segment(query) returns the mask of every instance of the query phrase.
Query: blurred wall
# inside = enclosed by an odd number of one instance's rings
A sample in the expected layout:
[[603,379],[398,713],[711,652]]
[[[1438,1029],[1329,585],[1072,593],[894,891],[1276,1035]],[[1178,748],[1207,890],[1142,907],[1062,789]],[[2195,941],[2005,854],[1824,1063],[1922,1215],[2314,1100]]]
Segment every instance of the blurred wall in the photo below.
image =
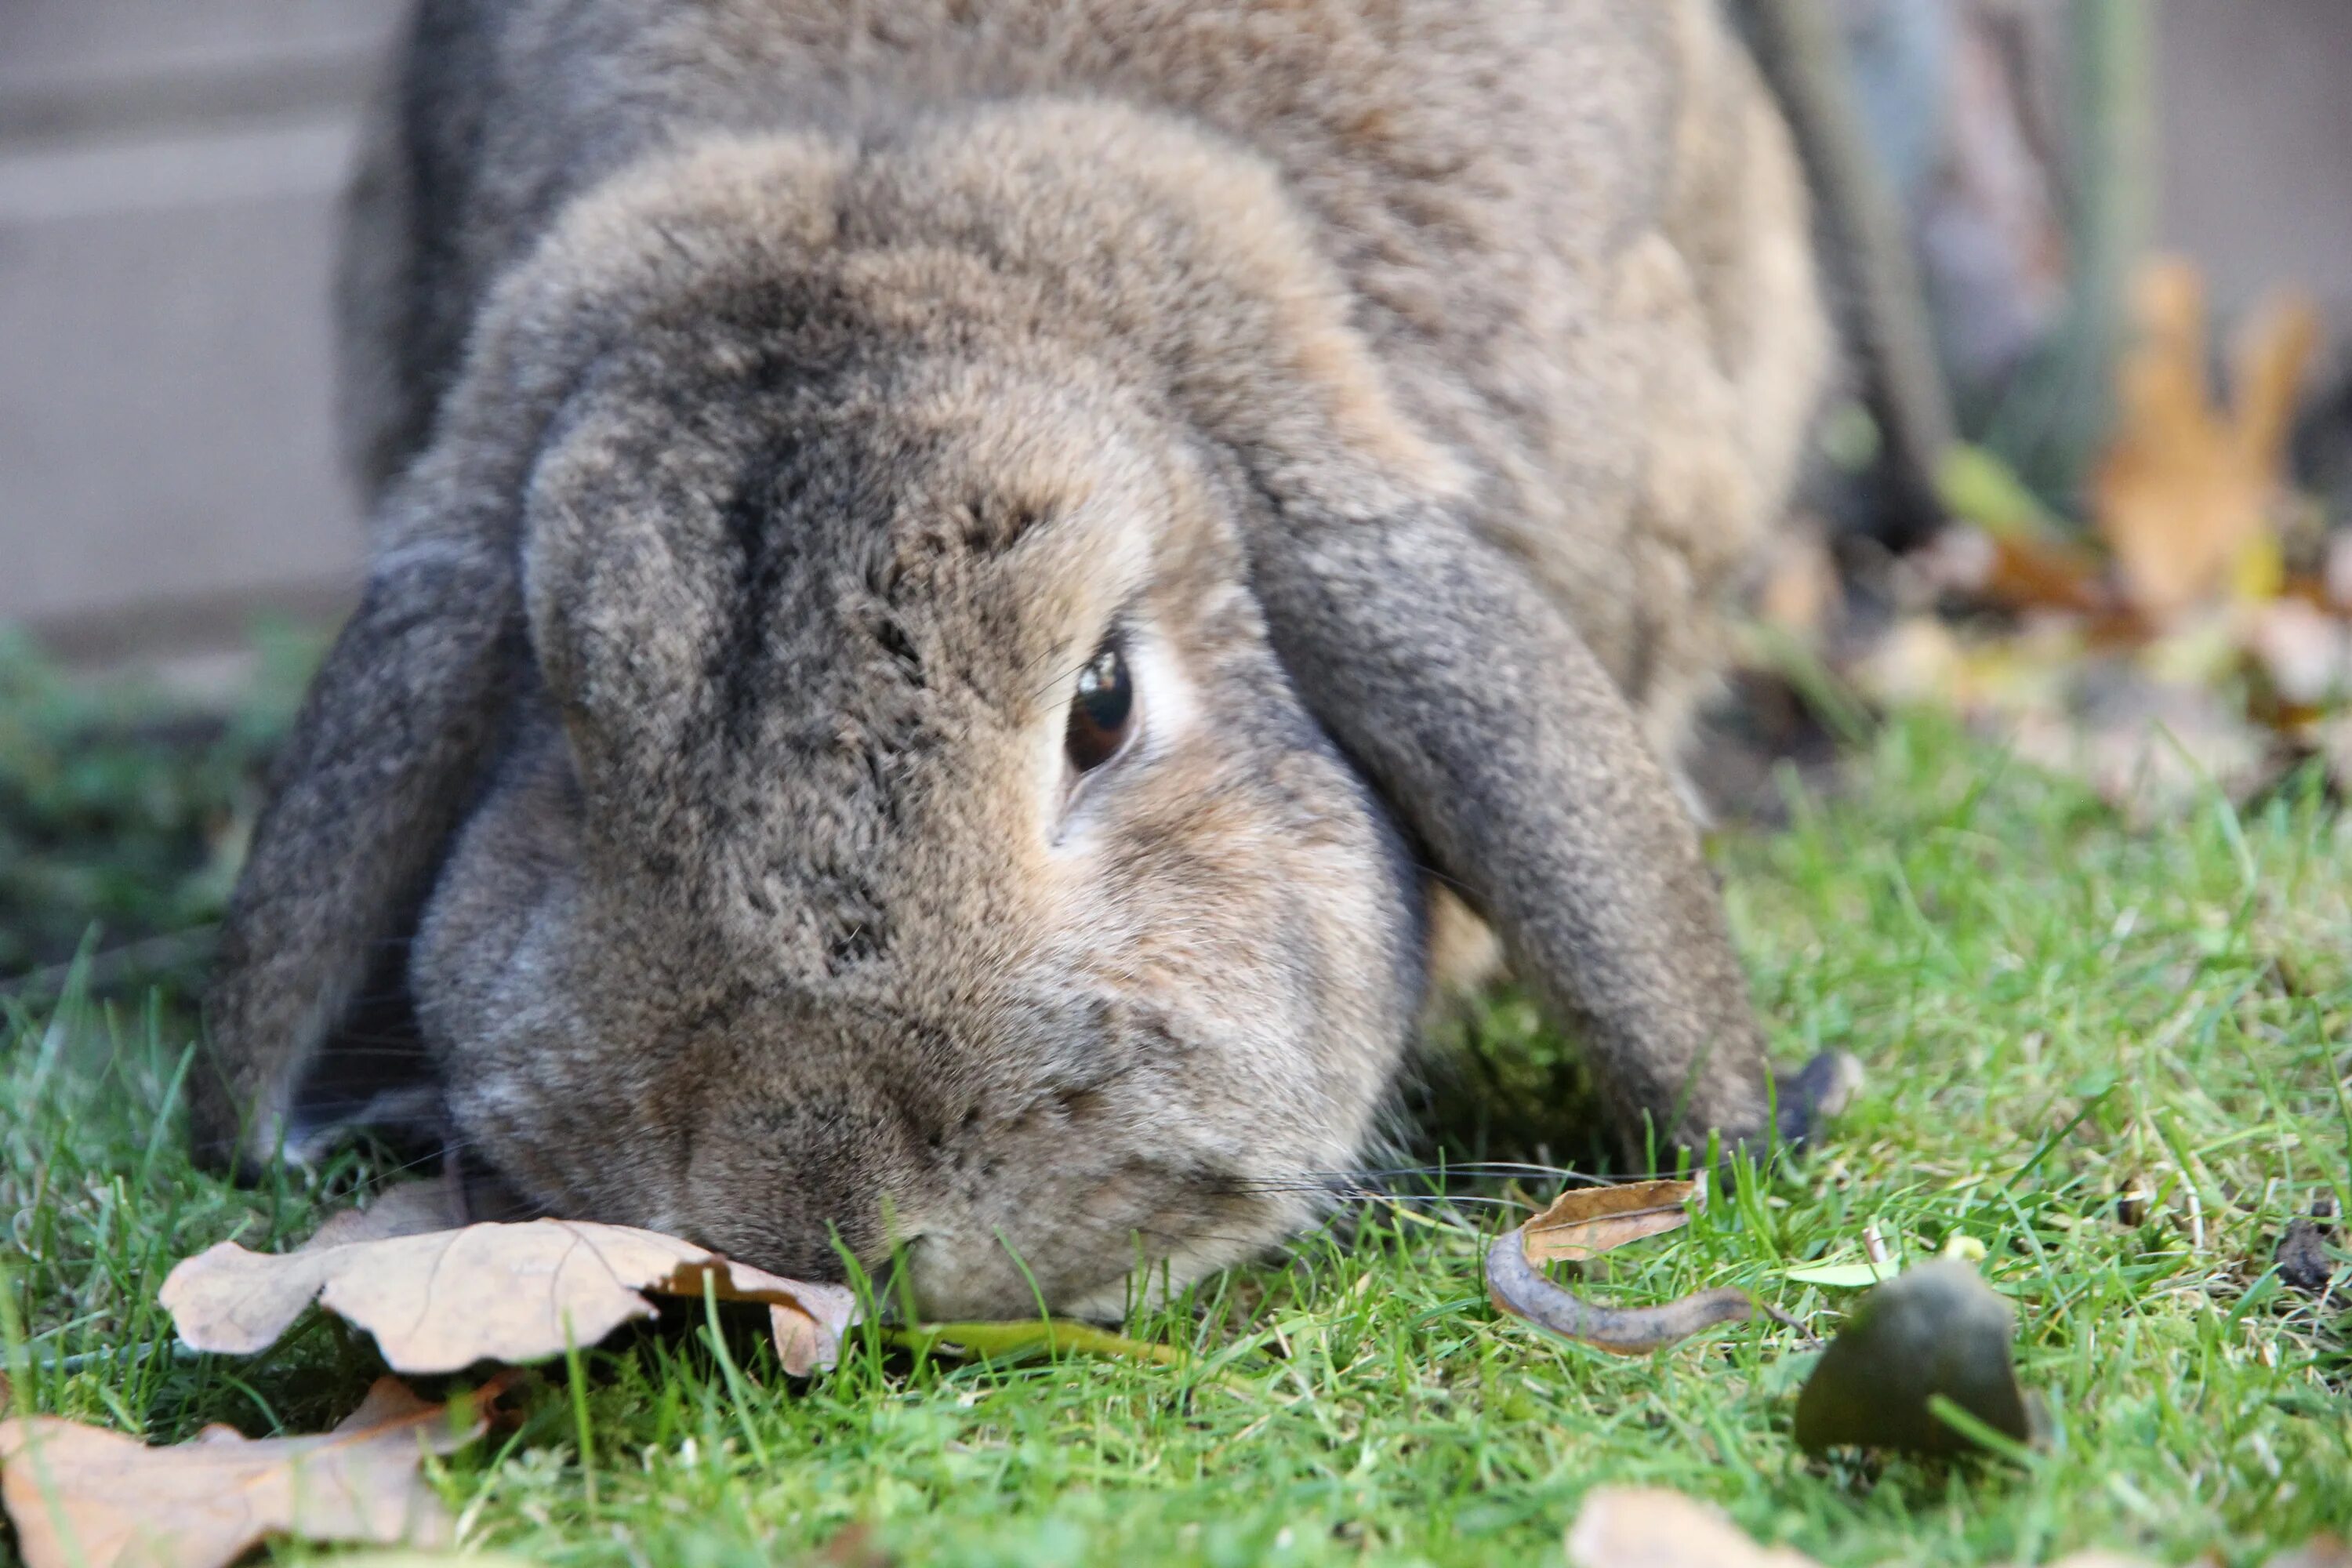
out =
[[[0,619],[25,621],[61,653],[85,658],[231,644],[256,606],[331,613],[354,585],[360,548],[353,507],[334,460],[326,300],[335,195],[350,154],[357,103],[402,7],[398,0],[0,0]],[[2280,278],[2299,278],[2327,301],[2341,343],[2352,336],[2352,0],[2162,0],[2165,237],[2204,259],[2225,312]]]
[[2163,240],[2205,262],[2218,310],[2232,315],[2276,282],[2292,279],[2315,292],[2328,314],[2339,363],[2352,337],[2352,0],[2164,0],[2158,100],[2163,121]]
[[252,605],[331,606],[350,590],[360,549],[352,506],[333,460],[326,302],[333,205],[351,153],[356,108],[400,7],[391,0],[0,0],[0,617],[28,621],[65,653],[86,655],[234,639]]

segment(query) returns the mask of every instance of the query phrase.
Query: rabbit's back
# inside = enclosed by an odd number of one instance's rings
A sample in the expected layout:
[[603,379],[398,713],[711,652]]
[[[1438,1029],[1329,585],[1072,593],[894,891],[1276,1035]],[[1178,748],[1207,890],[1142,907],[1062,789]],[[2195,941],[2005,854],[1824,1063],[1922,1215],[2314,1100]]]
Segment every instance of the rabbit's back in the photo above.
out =
[[1036,96],[1104,100],[1182,115],[1271,163],[1339,277],[1402,409],[1466,460],[1494,501],[1479,510],[1570,616],[1668,747],[1716,655],[1714,605],[1779,513],[1828,353],[1807,253],[1806,202],[1784,129],[1707,0],[1313,0],[1230,5],[1149,0],[423,0],[355,190],[342,291],[348,430],[362,481],[376,488],[422,445],[485,290],[572,195],[637,160],[705,132],[816,128],[884,140],[897,124],[962,101]]

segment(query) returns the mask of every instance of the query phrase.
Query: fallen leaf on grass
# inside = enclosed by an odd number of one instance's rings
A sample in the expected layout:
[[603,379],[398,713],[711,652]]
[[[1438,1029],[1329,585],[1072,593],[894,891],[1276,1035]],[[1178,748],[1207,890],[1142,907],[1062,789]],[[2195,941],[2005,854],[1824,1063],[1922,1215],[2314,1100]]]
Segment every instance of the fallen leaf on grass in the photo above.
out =
[[[2262,1568],[2352,1568],[2352,1554],[2336,1536],[2321,1535],[2300,1546],[2278,1552],[2264,1561]],[[2052,1564],[2050,1568],[2158,1568],[2147,1558],[2095,1549],[2073,1553]],[[2210,1556],[2198,1560],[2201,1563],[2210,1563],[2217,1560]]]
[[2217,410],[2206,375],[2206,310],[2202,279],[2192,265],[2176,259],[2149,263],[2134,285],[2134,305],[2140,338],[2117,366],[2118,430],[2093,485],[2098,529],[2115,555],[2127,597],[2150,616],[2163,619],[2222,589],[2244,555],[2270,537],[2270,512],[2283,488],[2283,461],[2298,386],[2319,332],[2315,310],[2302,299],[2283,297],[2266,304],[2252,321],[2235,356],[2235,409]]
[[1893,1448],[1919,1454],[1973,1451],[1977,1443],[1938,1415],[1933,1405],[1939,1397],[2020,1444],[2032,1440],[2031,1421],[2011,1361],[2013,1313],[1967,1263],[1940,1258],[1912,1268],[1864,1297],[1852,1320],[1824,1352],[1800,1395],[1795,1422],[1796,1440],[1810,1452],[1840,1446]]
[[656,1315],[643,1291],[700,1298],[707,1285],[717,1299],[766,1303],[784,1370],[797,1376],[832,1364],[856,1309],[854,1294],[842,1287],[784,1279],[668,1236],[626,1226],[542,1219],[425,1232],[340,1240],[331,1222],[310,1247],[288,1254],[257,1254],[226,1241],[176,1266],[160,1293],[183,1341],[200,1351],[249,1355],[272,1344],[312,1300],[374,1336],[388,1366],[417,1374],[453,1372],[482,1361],[527,1365],[599,1341],[625,1322]]
[[2113,588],[2103,559],[2074,538],[2000,458],[1980,448],[1959,445],[1947,454],[1937,488],[1956,523],[1941,531],[1916,558],[1928,586],[2017,609],[2059,609],[2102,616],[2116,616],[2126,613]]
[[2083,680],[2087,689],[2071,712],[2032,711],[2018,716],[2008,734],[2011,748],[2021,760],[2079,781],[2138,826],[2179,818],[2211,790],[2234,802],[2243,802],[2277,775],[2276,749],[2269,738],[2206,686],[2156,680],[2118,665]]
[[2277,701],[2289,708],[2318,709],[2342,703],[2352,691],[2352,627],[2305,599],[2281,598],[2248,610],[2244,636],[2247,651]]
[[[1656,1219],[1657,1193],[1640,1194],[1639,1189],[1688,1185],[1676,1183],[1645,1183],[1621,1189],[1591,1189],[1571,1195],[1588,1200],[1608,1191],[1634,1191],[1640,1211],[1594,1216],[1587,1223],[1603,1229],[1554,1233],[1575,1237],[1554,1244],[1539,1243],[1529,1227],[1559,1212],[1561,1205],[1495,1239],[1486,1253],[1486,1272],[1491,1300],[1497,1310],[1601,1351],[1629,1356],[1648,1353],[1723,1323],[1747,1320],[1754,1307],[1747,1291],[1730,1288],[1701,1292],[1654,1308],[1611,1309],[1588,1302],[1548,1280],[1531,1257],[1583,1257],[1683,1223],[1687,1216],[1676,1203],[1675,1216],[1648,1229],[1638,1228]],[[1585,1247],[1582,1252],[1537,1250],[1549,1245]],[[1606,1229],[1612,1219],[1620,1224],[1612,1236]]]
[[[1816,1560],[1788,1547],[1765,1547],[1741,1531],[1717,1510],[1680,1493],[1661,1488],[1601,1487],[1588,1493],[1564,1541],[1568,1568],[1819,1568]],[[2335,1535],[2323,1535],[2268,1558],[2263,1568],[2352,1568],[2352,1552]],[[2102,1549],[2075,1552],[2052,1564],[2050,1568],[2156,1568],[2147,1559]]]
[[1706,1193],[1702,1183],[1678,1180],[1654,1180],[1614,1185],[1571,1188],[1541,1213],[1521,1225],[1528,1260],[1538,1264],[1559,1260],[1580,1261],[1640,1239],[1687,1225],[1694,1203],[1703,1209]]
[[1570,1568],[1819,1568],[1814,1560],[1788,1548],[1765,1548],[1748,1537],[1716,1510],[1678,1493],[1664,1489],[1603,1487],[1588,1493],[1564,1541]]
[[221,1568],[270,1536],[289,1535],[310,1541],[433,1546],[447,1541],[451,1521],[420,1471],[425,1453],[451,1453],[481,1434],[497,1384],[479,1391],[472,1418],[462,1422],[446,1405],[426,1404],[394,1378],[380,1378],[359,1408],[330,1434],[251,1440],[226,1426],[208,1427],[192,1441],[169,1447],[152,1447],[129,1436],[47,1415],[0,1421],[0,1488],[26,1568]]

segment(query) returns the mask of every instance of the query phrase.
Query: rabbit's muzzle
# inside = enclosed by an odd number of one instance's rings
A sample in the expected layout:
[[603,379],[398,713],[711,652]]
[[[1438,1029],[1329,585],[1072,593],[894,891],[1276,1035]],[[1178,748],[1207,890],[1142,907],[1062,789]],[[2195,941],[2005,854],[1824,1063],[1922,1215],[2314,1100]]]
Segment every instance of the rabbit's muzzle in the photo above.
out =
[[697,1001],[697,1026],[639,1053],[637,1070],[593,1089],[592,1105],[567,1118],[536,1093],[577,1093],[582,1085],[531,1086],[511,1063],[550,1055],[517,1033],[512,1056],[477,1037],[467,1058],[505,1062],[482,1077],[462,1068],[449,1075],[451,1109],[499,1169],[562,1212],[595,1215],[687,1235],[759,1266],[798,1278],[836,1280],[862,1269],[893,1304],[904,1288],[931,1319],[1021,1317],[1039,1310],[1116,1316],[1133,1291],[1163,1289],[1276,1242],[1313,1217],[1318,1193],[1300,1173],[1346,1163],[1359,1133],[1349,1112],[1305,1084],[1268,1089],[1266,1100],[1235,1095],[1231,1076],[1279,1079],[1282,1040],[1237,1034],[1227,1018],[1150,1016],[1120,1004],[1004,997],[986,1009],[1001,1030],[980,1037],[859,1000],[817,1001],[792,988],[745,988]]
[[[457,1139],[538,1210],[669,1230],[792,1277],[838,1280],[857,1267],[936,1319],[1119,1312],[1132,1290],[1162,1291],[1272,1247],[1316,1216],[1319,1174],[1354,1164],[1410,1026],[1421,985],[1412,871],[1340,763],[1294,726],[1276,773],[1331,770],[1313,833],[1265,835],[1233,887],[1204,891],[1206,847],[1171,825],[1078,882],[1087,898],[1118,889],[1117,914],[1032,898],[1026,921],[990,915],[1017,902],[984,835],[961,836],[963,896],[925,910],[915,883],[887,879],[889,919],[849,963],[810,900],[835,878],[773,883],[758,899],[658,867],[623,887],[612,857],[583,852],[582,810],[558,731],[550,724],[520,745],[462,834],[419,928],[410,980]],[[1192,791],[1177,759],[1134,788]],[[1221,766],[1229,811],[1247,775]],[[785,927],[814,932],[796,946],[773,939]]]

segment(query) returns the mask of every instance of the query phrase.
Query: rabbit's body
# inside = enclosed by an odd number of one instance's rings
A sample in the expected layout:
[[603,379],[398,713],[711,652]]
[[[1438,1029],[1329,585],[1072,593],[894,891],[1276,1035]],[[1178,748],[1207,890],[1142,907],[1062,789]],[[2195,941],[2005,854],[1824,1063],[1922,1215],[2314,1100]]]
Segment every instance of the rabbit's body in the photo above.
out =
[[[1766,1100],[1755,1029],[1695,843],[1659,765],[1716,663],[1723,600],[1781,507],[1828,355],[1794,161],[1769,105],[1704,0],[906,3],[792,0],[426,0],[358,185],[343,290],[351,445],[378,504],[371,595],[323,675],[238,901],[213,1020],[226,1072],[205,1105],[216,1137],[257,1100],[248,1150],[301,1131],[298,1088],[387,941],[418,932],[404,973],[456,1132],[536,1205],[680,1230],[779,1268],[828,1271],[831,1227],[870,1259],[897,1229],[933,1310],[1022,1310],[1033,1278],[1057,1306],[1112,1306],[1139,1255],[1180,1279],[1265,1245],[1311,1214],[1314,1185],[1353,1162],[1412,1028],[1429,963],[1423,854],[1494,921],[1515,962],[1590,1034],[1619,1107],[1681,1136],[1759,1131]],[[1108,654],[1136,693],[1107,765],[1082,755],[1071,682]]]
[[343,298],[352,447],[361,473],[377,484],[419,445],[488,283],[535,240],[565,201],[636,162],[708,134],[791,131],[883,142],[975,116],[1037,158],[1082,165],[1049,217],[1071,269],[1096,264],[1117,240],[1087,187],[1124,157],[1154,159],[1162,125],[1185,158],[1229,140],[1236,181],[1276,177],[1285,211],[1346,291],[1345,316],[1374,345],[1389,394],[1420,434],[1469,465],[1485,500],[1477,517],[1563,607],[1671,752],[1695,691],[1717,668],[1721,599],[1782,505],[1827,361],[1827,333],[1814,297],[1804,194],[1776,113],[1705,0],[1605,0],[1202,5],[1193,0],[730,0],[680,5],[656,0],[429,0],[415,63],[388,112],[360,191]]

